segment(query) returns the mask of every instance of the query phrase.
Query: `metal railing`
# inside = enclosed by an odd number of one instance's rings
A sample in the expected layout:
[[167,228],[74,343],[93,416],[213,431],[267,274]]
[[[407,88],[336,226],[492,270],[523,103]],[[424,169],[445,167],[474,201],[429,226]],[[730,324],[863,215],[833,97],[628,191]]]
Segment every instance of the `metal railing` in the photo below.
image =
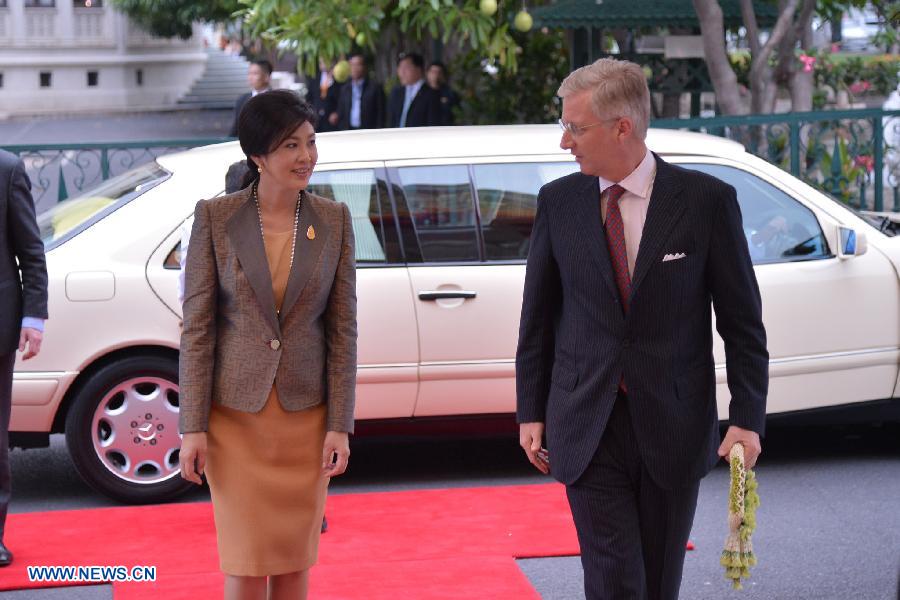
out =
[[17,145],[2,146],[4,149],[20,156],[23,160],[32,184],[32,193],[39,212],[58,202],[91,188],[108,179],[165,154],[184,150],[199,146],[224,142],[233,138],[214,138],[101,143]]
[[859,110],[836,110],[764,115],[724,116],[705,118],[653,120],[650,127],[700,131],[732,139],[743,144],[748,151],[790,172],[804,181],[857,208],[879,211],[887,210],[900,211],[900,110],[863,109]]
[[[654,120],[651,127],[700,131],[729,138],[741,143],[750,151],[850,205],[863,209],[900,211],[900,110],[862,109],[762,115],[724,116],[704,118]],[[71,195],[88,189],[113,176],[167,153],[230,140],[231,138],[200,139],[71,144],[15,145],[4,148],[23,157],[32,182],[33,192],[39,211]]]

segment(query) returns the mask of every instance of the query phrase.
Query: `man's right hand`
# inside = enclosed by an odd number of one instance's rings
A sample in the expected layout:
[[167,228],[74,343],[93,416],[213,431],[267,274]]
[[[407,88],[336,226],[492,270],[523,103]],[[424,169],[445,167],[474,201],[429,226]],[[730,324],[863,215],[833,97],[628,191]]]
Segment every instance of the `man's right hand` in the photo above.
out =
[[207,436],[206,432],[196,432],[194,433],[187,433],[183,435],[179,458],[181,472],[181,476],[185,479],[199,485],[203,485],[201,477],[204,473],[207,453]]
[[541,445],[545,424],[541,422],[520,423],[520,445],[525,452],[530,462],[540,471],[545,474],[549,474],[549,461],[546,452],[542,450]]

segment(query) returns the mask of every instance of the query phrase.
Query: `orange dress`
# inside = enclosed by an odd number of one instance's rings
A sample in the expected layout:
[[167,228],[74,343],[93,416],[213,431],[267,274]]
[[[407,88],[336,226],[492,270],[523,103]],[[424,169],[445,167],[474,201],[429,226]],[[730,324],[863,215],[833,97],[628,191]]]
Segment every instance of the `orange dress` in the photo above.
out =
[[[322,475],[322,454],[326,429],[326,404],[306,410],[290,412],[283,410],[273,385],[265,405],[258,413],[243,412],[213,404],[210,414],[206,474],[213,506],[221,571],[231,575],[246,576],[276,575],[307,569],[316,563],[321,525],[324,513],[328,479]],[[280,308],[289,276],[292,230],[282,233],[265,233],[265,244],[276,304]]]

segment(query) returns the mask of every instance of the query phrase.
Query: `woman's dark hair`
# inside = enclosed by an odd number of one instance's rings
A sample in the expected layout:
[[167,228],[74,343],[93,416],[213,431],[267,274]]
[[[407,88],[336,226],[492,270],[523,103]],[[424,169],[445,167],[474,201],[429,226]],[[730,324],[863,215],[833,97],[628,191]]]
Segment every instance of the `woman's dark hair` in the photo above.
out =
[[313,108],[296,93],[290,90],[274,90],[257,94],[245,103],[238,118],[238,136],[241,148],[247,158],[248,172],[241,182],[241,190],[259,179],[258,165],[252,160],[251,155],[265,155],[273,151],[299,127],[307,121],[314,126],[316,117]]

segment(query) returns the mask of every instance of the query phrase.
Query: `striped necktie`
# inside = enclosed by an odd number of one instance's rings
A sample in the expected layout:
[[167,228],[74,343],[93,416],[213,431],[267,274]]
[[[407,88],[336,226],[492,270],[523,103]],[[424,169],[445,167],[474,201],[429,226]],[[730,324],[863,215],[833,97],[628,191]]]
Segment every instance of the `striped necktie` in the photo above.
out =
[[607,189],[607,206],[605,226],[606,241],[623,310],[627,315],[631,291],[631,280],[628,268],[627,250],[624,233],[624,227],[619,202],[625,191],[622,187],[616,184]]

